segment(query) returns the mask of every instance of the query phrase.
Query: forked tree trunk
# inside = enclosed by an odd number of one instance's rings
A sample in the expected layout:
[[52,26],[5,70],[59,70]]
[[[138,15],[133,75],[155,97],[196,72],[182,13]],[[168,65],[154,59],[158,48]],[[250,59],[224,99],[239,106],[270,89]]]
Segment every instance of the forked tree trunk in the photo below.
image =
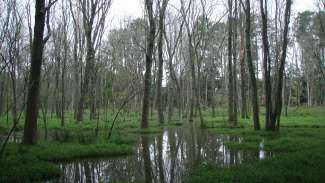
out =
[[[275,87],[274,96],[274,103],[272,104],[271,98],[272,90],[271,92],[272,86],[270,74],[271,66],[271,62],[269,52],[269,47],[267,31],[268,27],[267,20],[267,7],[266,0],[261,0],[260,4],[262,15],[262,36],[263,42],[264,60],[263,62],[264,66],[265,78],[266,112],[266,130],[270,130],[272,131],[279,130],[280,126],[280,119],[282,108],[282,96],[283,80],[285,64],[286,55],[287,51],[288,37],[291,9],[291,0],[286,0],[286,5],[284,19],[284,26],[283,39],[279,69],[276,73]],[[265,2],[263,6],[263,1]]]
[[286,6],[284,20],[284,29],[283,38],[282,51],[280,61],[280,68],[279,68],[276,88],[275,103],[275,105],[272,110],[272,114],[271,119],[272,127],[274,127],[275,128],[271,130],[279,130],[280,128],[280,119],[282,108],[282,102],[283,104],[282,98],[283,80],[285,67],[285,63],[287,51],[288,39],[289,25],[290,21],[291,9],[291,0],[286,0]]

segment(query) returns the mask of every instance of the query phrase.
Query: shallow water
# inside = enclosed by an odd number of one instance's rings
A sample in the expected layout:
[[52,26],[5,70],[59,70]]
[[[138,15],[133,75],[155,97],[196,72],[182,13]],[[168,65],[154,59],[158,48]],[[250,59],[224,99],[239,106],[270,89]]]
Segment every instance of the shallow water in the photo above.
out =
[[191,169],[193,167],[199,163],[206,162],[214,162],[222,166],[228,166],[236,164],[240,164],[246,161],[261,159],[272,155],[272,153],[263,151],[263,141],[260,146],[261,150],[256,152],[252,151],[245,151],[231,150],[225,147],[224,143],[228,141],[233,141],[240,142],[242,139],[238,137],[223,135],[216,135],[192,126],[185,126],[174,128],[167,128],[159,135],[142,136],[136,144],[134,148],[134,153],[129,156],[115,158],[95,159],[88,159],[75,161],[67,163],[61,163],[62,175],[59,179],[50,181],[51,182],[57,182],[61,183],[70,182],[90,183],[120,181],[131,182],[149,180],[152,182],[159,182],[174,183],[183,182]]

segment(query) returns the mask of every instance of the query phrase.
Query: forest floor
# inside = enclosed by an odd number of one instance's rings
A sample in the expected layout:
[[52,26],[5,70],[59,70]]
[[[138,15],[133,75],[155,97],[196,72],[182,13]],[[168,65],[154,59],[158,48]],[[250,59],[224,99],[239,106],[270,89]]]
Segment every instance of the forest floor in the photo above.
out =
[[288,117],[282,116],[280,121],[282,122],[280,132],[267,132],[263,130],[258,132],[254,131],[252,125],[246,120],[240,120],[240,128],[225,128],[222,123],[216,126],[214,122],[214,128],[209,129],[212,133],[239,136],[244,140],[237,142],[229,142],[225,144],[229,149],[246,150],[253,150],[257,151],[261,149],[261,140],[263,143],[263,150],[267,152],[272,152],[273,156],[257,161],[226,167],[219,166],[210,162],[203,162],[193,170],[191,175],[186,182],[194,183],[197,182],[203,183],[228,182],[245,182],[249,183],[258,182],[270,183],[277,182],[281,183],[292,182],[324,182],[325,178],[325,148],[324,144],[325,140],[325,112],[324,108],[305,108],[299,109],[291,108]]
[[[221,167],[211,162],[203,162],[192,171],[191,175],[186,182],[311,182],[322,182],[325,178],[325,110],[321,108],[290,108],[287,117],[282,116],[280,133],[262,131],[257,132],[253,131],[251,119],[240,119],[237,128],[227,126],[225,117],[226,111],[216,111],[216,117],[211,117],[211,110],[204,111],[205,125],[211,133],[239,136],[244,139],[240,142],[229,142],[225,144],[228,148],[246,150],[260,150],[260,141],[264,142],[263,149],[274,153],[273,157],[238,165],[226,167]],[[113,117],[113,113],[108,114],[109,118],[92,121],[88,120],[80,123],[74,122],[72,113],[66,113],[66,125],[61,128],[59,119],[55,117],[48,117],[47,126],[47,133],[45,133],[43,120],[39,119],[39,143],[34,146],[24,146],[20,145],[23,122],[23,118],[19,124],[15,139],[11,139],[6,149],[4,158],[0,159],[0,182],[15,182],[38,181],[60,176],[60,168],[54,163],[60,161],[67,161],[84,158],[120,156],[132,153],[132,147],[141,134],[159,133],[163,128],[182,125],[176,120],[165,125],[158,124],[154,115],[147,130],[140,130],[140,115],[136,113],[123,113],[117,122],[110,139],[107,138]],[[10,127],[10,116],[0,118],[0,135],[5,136]],[[261,111],[261,120],[265,119]]]

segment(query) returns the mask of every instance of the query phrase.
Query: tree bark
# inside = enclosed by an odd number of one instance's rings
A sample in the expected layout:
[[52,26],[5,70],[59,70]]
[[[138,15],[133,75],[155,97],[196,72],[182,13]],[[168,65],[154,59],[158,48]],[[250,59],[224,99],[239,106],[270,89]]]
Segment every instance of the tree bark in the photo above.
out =
[[[92,40],[92,30],[88,29],[90,28],[85,28],[86,30],[86,44],[87,48],[86,57],[86,64],[85,68],[84,77],[83,81],[81,85],[81,91],[80,98],[78,106],[77,119],[79,122],[83,120],[83,115],[85,99],[89,89],[89,82],[91,79],[91,74],[93,71],[94,63],[94,50]],[[88,27],[90,26],[85,26]]]
[[234,18],[233,25],[233,51],[232,49],[233,57],[233,116],[233,123],[235,127],[237,124],[238,118],[237,120],[238,106],[238,97],[237,80],[238,80],[237,75],[237,46],[238,28],[238,0],[235,0]]
[[39,100],[40,82],[42,61],[44,44],[43,36],[44,32],[45,20],[46,9],[45,4],[45,0],[36,0],[35,16],[34,35],[31,54],[31,60],[30,73],[28,87],[28,92],[27,103],[26,114],[23,139],[22,143],[26,145],[34,145],[37,141],[37,121],[39,104]]
[[286,6],[284,20],[284,29],[283,38],[282,51],[280,61],[280,67],[278,72],[277,85],[275,99],[275,105],[272,111],[271,121],[272,125],[272,130],[279,130],[280,128],[280,119],[282,108],[282,95],[283,81],[285,65],[286,56],[287,52],[288,38],[289,27],[291,11],[291,0],[286,0]]
[[268,25],[267,10],[267,1],[265,0],[260,0],[260,5],[262,21],[262,31],[263,51],[264,55],[263,56],[264,79],[265,81],[264,85],[265,95],[265,100],[266,112],[265,123],[266,129],[270,129],[274,128],[271,125],[270,120],[272,109],[272,100],[271,102],[272,94],[272,88],[270,72],[271,72],[270,56],[269,49],[268,34],[267,29]]
[[153,14],[153,1],[151,0],[145,0],[145,4],[149,19],[149,31],[147,35],[147,39],[146,58],[146,67],[144,85],[143,105],[142,110],[142,115],[141,128],[147,128],[148,126],[149,105],[150,92],[151,88],[151,73],[152,65],[153,57],[152,59],[153,54],[155,35],[155,22]]
[[233,0],[228,0],[229,11],[228,24],[228,120],[230,124],[231,125],[235,125],[234,110],[234,92],[233,88],[234,84],[232,59],[233,59],[232,51],[233,47],[232,48],[233,36],[233,21],[232,12],[233,14],[232,8],[233,4]]
[[240,36],[240,66],[241,84],[241,116],[243,119],[247,119],[248,118],[247,105],[247,75],[245,59],[246,56],[245,51],[244,31],[241,31]]
[[252,59],[251,46],[251,19],[250,21],[251,15],[250,4],[250,0],[246,0],[246,6],[245,10],[246,14],[246,26],[245,33],[246,55],[249,72],[251,84],[251,87],[252,97],[251,97],[253,109],[253,113],[254,129],[256,130],[260,130],[259,114],[259,110],[258,95],[257,84],[255,75],[254,66]]
[[159,13],[159,24],[158,47],[158,70],[157,89],[157,95],[156,102],[158,113],[158,119],[159,123],[164,123],[163,103],[162,102],[162,89],[163,69],[163,45],[164,25],[165,13],[167,6],[168,0],[163,0],[162,5],[160,8]]

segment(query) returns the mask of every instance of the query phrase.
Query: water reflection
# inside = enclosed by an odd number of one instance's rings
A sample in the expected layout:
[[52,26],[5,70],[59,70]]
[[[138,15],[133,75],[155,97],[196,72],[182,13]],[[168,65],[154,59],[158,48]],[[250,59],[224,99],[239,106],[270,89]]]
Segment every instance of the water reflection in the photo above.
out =
[[263,150],[263,142],[261,142],[261,150],[256,152],[248,151],[235,151],[229,149],[223,144],[228,141],[242,142],[242,138],[231,136],[210,134],[206,131],[190,126],[188,127],[183,127],[166,129],[163,133],[155,137],[149,136],[142,136],[134,149],[134,154],[130,156],[110,159],[101,159],[85,160],[69,163],[63,163],[60,166],[63,171],[61,178],[50,182],[71,182],[90,183],[101,182],[122,181],[128,182],[143,181],[147,183],[175,183],[182,182],[193,166],[203,161],[212,161],[217,163],[222,166],[228,166],[245,162],[257,158],[263,158],[273,155]]

